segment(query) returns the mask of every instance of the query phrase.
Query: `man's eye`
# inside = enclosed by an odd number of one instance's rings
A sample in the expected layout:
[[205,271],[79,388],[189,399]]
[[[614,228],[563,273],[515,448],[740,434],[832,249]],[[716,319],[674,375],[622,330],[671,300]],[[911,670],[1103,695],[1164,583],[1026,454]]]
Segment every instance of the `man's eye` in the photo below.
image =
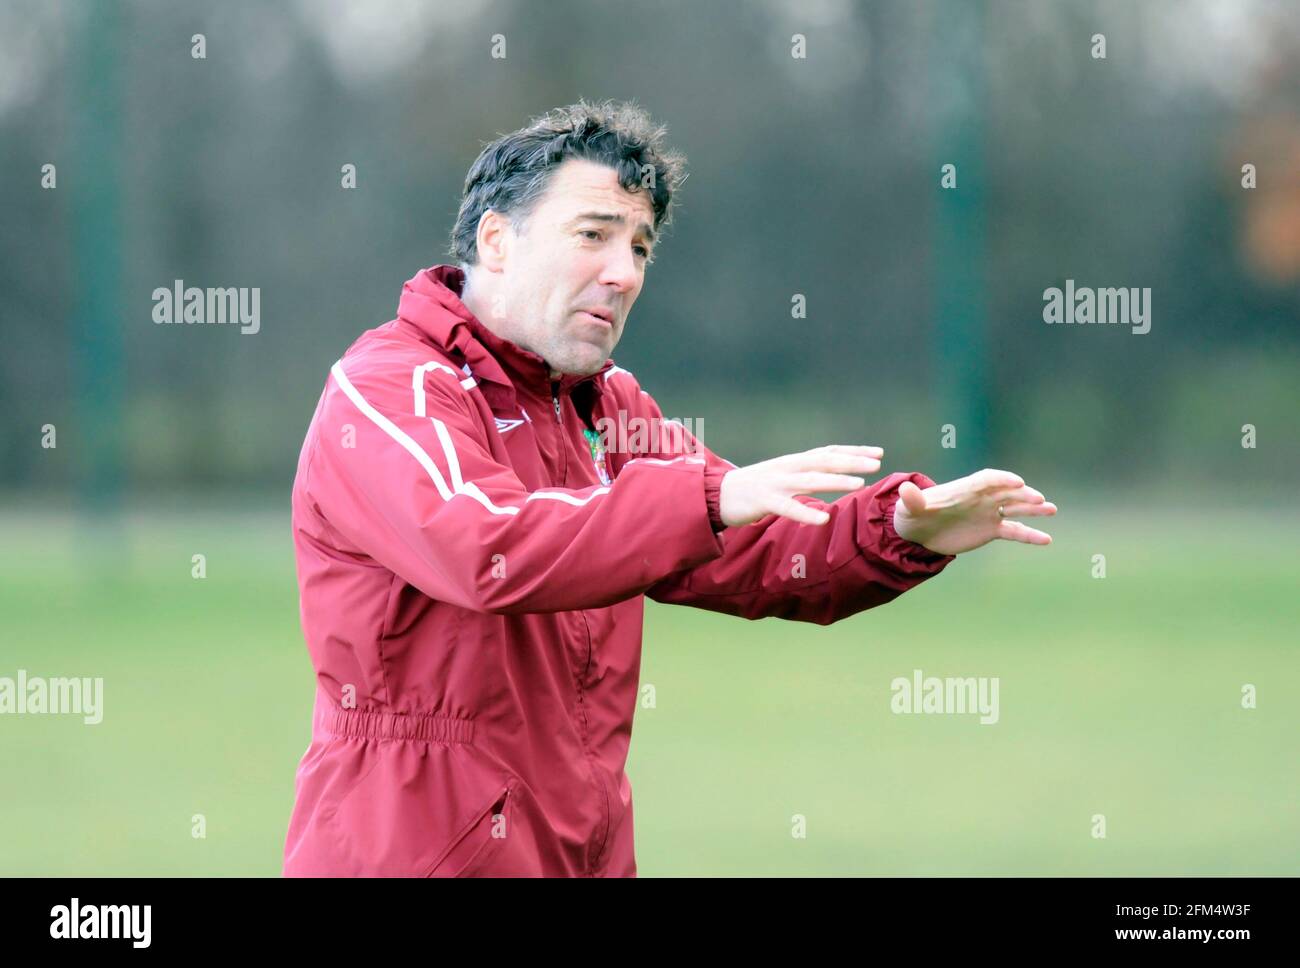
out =
[[600,232],[597,230],[580,230],[579,234],[594,241],[600,239]]
[[649,251],[644,245],[635,245],[634,250],[641,258],[649,258]]

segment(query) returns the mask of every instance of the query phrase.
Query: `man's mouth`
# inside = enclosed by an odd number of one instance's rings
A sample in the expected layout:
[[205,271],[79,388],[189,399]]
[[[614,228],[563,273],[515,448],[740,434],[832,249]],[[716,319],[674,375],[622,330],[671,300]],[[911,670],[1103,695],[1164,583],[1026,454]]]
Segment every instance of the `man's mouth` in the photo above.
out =
[[586,319],[587,321],[605,325],[612,328],[614,319],[613,311],[605,307],[593,306],[577,310],[577,315]]

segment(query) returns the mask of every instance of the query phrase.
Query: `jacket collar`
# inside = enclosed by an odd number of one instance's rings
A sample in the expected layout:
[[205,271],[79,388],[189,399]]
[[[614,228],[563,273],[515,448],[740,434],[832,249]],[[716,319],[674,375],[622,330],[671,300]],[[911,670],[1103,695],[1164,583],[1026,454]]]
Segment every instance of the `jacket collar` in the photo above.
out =
[[[459,267],[441,264],[420,271],[404,284],[399,303],[398,319],[414,328],[436,346],[462,356],[476,380],[493,382],[512,389],[523,387],[536,396],[547,397],[551,395],[550,367],[542,357],[491,332],[461,301],[465,276]],[[575,386],[591,382],[596,393],[603,391],[604,379],[598,379],[615,365],[613,359],[608,359],[596,373],[585,375],[563,374],[559,381],[561,393],[570,392]]]

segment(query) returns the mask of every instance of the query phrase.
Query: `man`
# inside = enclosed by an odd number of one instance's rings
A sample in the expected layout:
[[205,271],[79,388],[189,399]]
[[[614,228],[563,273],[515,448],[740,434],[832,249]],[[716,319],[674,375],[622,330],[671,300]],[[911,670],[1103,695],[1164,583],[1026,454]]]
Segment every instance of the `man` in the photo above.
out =
[[[1015,474],[989,470],[940,486],[921,474],[892,474],[868,488],[862,476],[880,468],[880,447],[834,445],[736,468],[670,422],[632,374],[608,359],[626,324],[682,176],[682,163],[641,110],[625,105],[580,103],[549,114],[485,147],[469,172],[451,247],[460,267],[437,265],[406,282],[395,320],[362,335],[332,368],[301,453],[292,499],[302,621],[318,684],[311,744],[300,763],[284,858],[285,875],[518,875],[628,876],[635,874],[631,788],[624,770],[638,685],[644,596],[755,619],[768,616],[825,624],[884,603],[943,569],[953,556],[999,538],[1045,545],[1051,538],[1012,519],[1056,510]],[[850,492],[830,505],[807,496],[811,492]],[[620,420],[627,432],[600,434]]]

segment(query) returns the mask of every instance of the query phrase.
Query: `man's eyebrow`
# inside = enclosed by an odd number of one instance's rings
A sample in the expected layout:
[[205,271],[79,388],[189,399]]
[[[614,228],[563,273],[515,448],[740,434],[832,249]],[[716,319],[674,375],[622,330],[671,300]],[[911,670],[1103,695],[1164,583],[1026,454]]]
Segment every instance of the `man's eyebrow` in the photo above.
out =
[[[582,221],[591,220],[619,224],[626,224],[626,218],[620,214],[600,212],[584,212],[574,217],[568,224],[575,224]],[[652,243],[656,238],[654,230],[648,223],[643,222],[637,227],[641,234]]]

